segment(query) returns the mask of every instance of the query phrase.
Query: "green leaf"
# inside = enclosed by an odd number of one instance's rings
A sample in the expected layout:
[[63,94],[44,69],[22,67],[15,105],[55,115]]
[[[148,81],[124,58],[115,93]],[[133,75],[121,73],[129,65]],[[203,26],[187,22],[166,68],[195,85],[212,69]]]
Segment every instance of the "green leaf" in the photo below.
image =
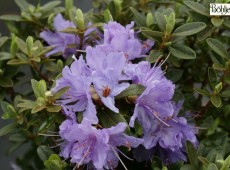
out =
[[220,170],[229,170],[230,164],[230,154],[224,161],[224,163]]
[[0,52],[0,61],[7,60],[11,59],[11,54],[6,52]]
[[171,80],[175,83],[176,82],[182,77],[183,71],[184,70],[178,69],[172,69],[168,70],[166,77]]
[[198,13],[209,17],[210,16],[209,11],[209,9],[205,7],[205,6],[200,3],[192,1],[184,1],[184,4],[193,10]]
[[38,87],[37,89],[38,85],[37,86],[38,82],[39,81],[32,79],[31,81],[31,85],[34,92],[34,94],[36,98],[40,97],[40,95],[38,91]]
[[175,13],[173,12],[171,13],[169,14],[171,15],[166,16],[168,15],[164,15],[166,22],[166,30],[165,32],[167,35],[171,35],[171,33],[175,26],[175,21],[176,23],[175,18]]
[[153,31],[147,28],[143,27],[140,28],[142,33],[145,37],[159,42],[159,40],[160,42],[163,36],[163,32],[155,31]]
[[13,106],[8,103],[4,101],[1,101],[1,108],[3,112],[2,117],[2,119],[8,119],[13,118],[17,115],[16,111]]
[[[103,111],[98,114],[98,115],[103,127],[105,128],[109,128],[113,126],[115,126],[120,122],[125,122],[127,124],[126,120],[125,119],[122,114],[118,113],[115,113],[111,111]],[[128,126],[127,128],[129,129]]]
[[15,130],[16,130],[16,127],[17,125],[13,123],[11,124],[9,124],[5,126],[0,129],[0,137],[10,133]]
[[28,36],[26,40],[26,45],[28,53],[31,55],[32,50],[33,46],[33,38],[30,36]]
[[20,17],[22,16],[16,15],[1,15],[0,18],[0,20],[15,21],[17,21],[18,22],[24,20]]
[[209,46],[210,46],[212,50],[222,57],[226,59],[230,59],[229,58],[228,54],[223,44],[218,40],[210,38],[209,37],[206,41]]
[[9,78],[5,78],[1,77],[0,84],[1,87],[12,87],[13,85],[13,81]]
[[212,87],[213,87],[218,83],[216,71],[212,68],[210,67],[208,68],[208,72],[209,82]]
[[131,7],[130,8],[134,16],[134,19],[137,24],[137,25],[142,26],[146,26],[146,21],[145,23],[146,19],[145,15],[144,15],[136,10],[135,8]]
[[216,94],[220,93],[220,90],[221,92],[223,85],[222,87],[222,82],[221,82],[217,84],[214,89],[214,94]]
[[59,90],[51,97],[53,101],[54,100],[58,99],[66,92],[67,92],[70,87],[68,86],[66,87],[64,87]]
[[147,60],[148,62],[153,63],[157,61],[162,55],[163,57],[163,55],[162,51],[159,51],[151,50],[149,54],[146,58],[146,62]]
[[213,105],[218,108],[219,107],[222,105],[221,97],[216,95],[212,95],[211,98],[210,98]]
[[208,170],[218,170],[217,166],[213,163],[212,163],[208,165]]
[[30,62],[28,61],[24,61],[20,59],[14,59],[10,60],[6,63],[9,65],[20,65],[27,64]]
[[49,159],[44,162],[45,167],[49,170],[63,170],[67,165],[67,163],[63,161],[61,161],[60,157],[58,155],[54,154],[52,154],[49,158]]
[[128,96],[138,95],[142,94],[145,89],[145,87],[141,85],[137,84],[131,84],[129,87],[118,95],[117,94],[116,99],[122,98]]
[[210,163],[205,157],[199,156],[198,157],[198,158],[207,168]]
[[106,9],[104,12],[104,19],[107,24],[109,21],[113,21],[113,18],[109,10],[110,9]]
[[41,105],[35,105],[32,110],[31,113],[33,114],[38,112],[46,108],[46,107],[45,103],[44,105],[39,106]]
[[200,89],[194,88],[195,91],[204,96],[210,96],[211,95],[210,92],[205,89]]
[[197,164],[197,160],[196,151],[192,143],[188,142],[186,142],[186,149],[188,157],[189,160],[192,165],[196,165]]
[[186,36],[195,34],[199,32],[205,28],[206,26],[206,24],[202,22],[191,22],[193,23],[189,23],[179,26],[181,27],[176,28],[172,35],[175,36]]
[[42,145],[37,148],[37,153],[39,157],[42,161],[44,161],[49,160],[47,159],[51,156],[49,155],[52,155],[54,152],[47,146]]
[[192,49],[187,46],[180,44],[173,44],[170,48],[169,46],[169,51],[176,57],[183,59],[194,59],[196,58],[196,54]]
[[26,43],[21,39],[17,37],[16,40],[16,42],[21,51],[25,54],[28,54]]
[[77,9],[76,11],[76,15],[75,19],[78,27],[80,29],[84,29],[85,25],[84,16],[81,10],[82,9]]
[[15,2],[21,10],[21,11],[25,11],[28,10],[28,9],[30,5],[31,4],[29,4],[24,0],[15,0]]
[[61,106],[54,105],[52,106],[48,106],[47,109],[48,112],[59,112],[61,110]]
[[212,34],[216,29],[217,28],[207,25],[209,26],[205,26],[207,27],[201,31],[197,34],[197,39],[200,41],[204,40]]
[[154,22],[153,14],[149,12],[147,15],[146,19],[146,23],[147,27],[149,27],[153,26]]
[[41,132],[46,130],[53,124],[54,120],[54,118],[53,117],[49,117],[48,120],[47,120],[43,123],[41,123],[43,124],[39,127],[38,132]]
[[226,90],[222,92],[220,94],[221,97],[230,97],[230,90]]
[[158,25],[160,29],[160,30],[164,32],[166,28],[166,22],[165,18],[163,14],[159,12],[155,12],[155,17]]
[[40,7],[40,10],[43,12],[51,10],[53,10],[53,8],[54,8],[60,4],[61,4],[61,1],[52,1],[50,2],[49,2],[44,5]]
[[225,20],[218,17],[212,17],[211,20],[212,24],[216,27],[220,27],[224,21]]
[[4,36],[5,37],[0,37],[0,48],[8,39],[8,37]]
[[69,16],[70,12],[74,5],[74,4],[73,0],[65,0],[65,8],[66,16]]
[[47,90],[46,82],[44,80],[40,80],[37,84],[37,88],[39,95],[39,97],[41,97],[45,98],[46,97],[45,94]]

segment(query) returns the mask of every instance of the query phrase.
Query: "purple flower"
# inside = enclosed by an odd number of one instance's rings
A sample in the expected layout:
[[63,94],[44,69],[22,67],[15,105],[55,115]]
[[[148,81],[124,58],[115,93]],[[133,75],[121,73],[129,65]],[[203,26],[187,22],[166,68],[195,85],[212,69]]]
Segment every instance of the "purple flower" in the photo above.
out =
[[133,116],[131,117],[129,125],[132,127],[134,126],[134,122],[136,118],[137,118],[147,132],[149,128],[151,128],[153,120],[158,119],[158,120],[167,119],[171,117],[172,117],[174,110],[173,106],[170,100],[172,99],[174,93],[174,89],[175,87],[172,83],[172,82],[166,79],[161,79],[163,80],[153,82],[148,86],[147,87],[143,93],[137,98]]
[[52,90],[52,92],[55,92],[64,87],[68,86],[70,87],[68,91],[64,94],[63,94],[61,98],[58,102],[59,103],[69,110],[76,112],[83,112],[83,118],[86,119],[91,120],[93,124],[94,123],[98,123],[98,119],[96,115],[96,109],[91,98],[91,94],[90,90],[92,81],[91,77],[88,77],[91,73],[90,69],[87,66],[81,56],[79,60],[75,60],[70,67],[70,68],[66,66],[63,70],[62,73],[62,77],[56,81],[56,85]]
[[[76,27],[72,22],[65,20],[61,14],[59,14],[55,16],[53,25],[54,27],[55,32],[52,32],[48,30],[40,33],[40,37],[44,39],[49,45],[53,47],[53,48],[50,52],[46,53],[46,56],[49,56],[54,54],[60,52],[62,53],[64,57],[66,57],[71,54],[75,54],[76,50],[76,45],[78,41],[79,43],[79,38],[73,34],[71,34],[60,32],[61,31],[67,28],[76,28]],[[70,47],[70,45],[75,45],[72,47]]]
[[119,84],[118,81],[118,77],[116,74],[118,73],[113,70],[108,70],[108,71],[103,73],[101,72],[95,72],[93,80],[94,87],[101,100],[104,104],[106,106],[116,113],[120,113],[119,112],[118,108],[115,107],[115,101],[114,97],[119,94],[124,90],[129,87],[129,83],[123,83]]
[[147,40],[142,42],[142,50],[141,54],[143,54],[143,55],[149,52],[150,49],[154,46],[155,42],[149,39],[147,39]]
[[[82,50],[83,50],[89,45],[93,43],[95,44],[99,44],[102,37],[101,33],[99,32],[97,28],[90,28],[86,29],[83,36],[82,41],[79,36],[73,34],[60,32],[68,28],[76,28],[76,26],[71,22],[67,20],[65,20],[61,14],[59,14],[55,16],[53,24],[55,33],[48,30],[46,32],[46,30],[40,33],[40,37],[44,39],[49,45],[53,47],[53,48],[50,52],[46,53],[46,56],[48,56],[61,52],[65,58],[70,55],[76,54],[77,53],[77,49]],[[89,28],[90,27],[91,23],[88,24]],[[91,35],[95,34],[94,35],[94,36]]]
[[[69,126],[63,125],[64,127],[68,127],[68,130],[64,136],[62,134],[61,136],[64,141],[63,145],[61,147],[62,151],[61,152],[61,156],[68,158],[70,157],[72,163],[76,163],[79,166],[85,164],[92,164],[97,169],[103,169],[103,167],[111,167],[111,165],[114,169],[117,165],[118,159],[118,151],[117,146],[124,146],[128,145],[130,147],[136,147],[143,142],[143,140],[128,136],[123,133],[126,127],[126,123],[119,123],[117,126],[106,129],[97,129],[91,125],[90,121],[84,120],[81,124],[70,124]],[[60,127],[60,133],[64,132]],[[114,164],[110,164],[113,159]],[[67,122],[62,122],[65,124]]]
[[153,66],[152,69],[150,63],[146,61],[142,61],[137,64],[127,64],[123,71],[124,73],[123,79],[128,80],[132,80],[134,84],[140,84],[144,86],[148,86],[153,83],[160,81],[163,79],[165,79],[164,74],[160,67],[158,65],[157,67]]
[[125,56],[128,60],[132,60],[136,58],[142,57],[141,54],[142,50],[142,46],[139,40],[135,38],[133,29],[130,29],[134,26],[134,22],[133,22],[125,27],[116,22],[109,22],[109,23],[104,25],[104,45],[111,46],[106,48],[110,48],[111,52],[123,52]]

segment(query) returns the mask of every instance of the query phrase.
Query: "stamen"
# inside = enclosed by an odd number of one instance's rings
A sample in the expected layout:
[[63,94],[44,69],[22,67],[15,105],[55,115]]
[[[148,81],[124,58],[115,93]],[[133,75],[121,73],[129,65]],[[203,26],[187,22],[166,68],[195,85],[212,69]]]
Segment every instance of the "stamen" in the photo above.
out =
[[77,52],[81,52],[86,53],[86,51],[84,50],[76,50]]
[[82,158],[78,164],[77,168],[79,168],[81,163],[82,163],[82,162],[86,157],[87,155],[88,157],[89,152],[93,139],[92,139],[87,149]]
[[129,156],[127,156],[121,151],[117,148],[117,151],[120,153],[126,158],[131,161],[133,161],[133,159],[128,157]]
[[110,145],[111,148],[116,156],[119,160],[123,166],[125,170],[128,170],[123,162],[120,158],[119,156],[112,146]]
[[171,53],[169,53],[165,59],[160,65],[160,67],[166,62],[169,57]]
[[55,136],[59,137],[61,135],[49,134],[38,133],[38,135],[45,136]]

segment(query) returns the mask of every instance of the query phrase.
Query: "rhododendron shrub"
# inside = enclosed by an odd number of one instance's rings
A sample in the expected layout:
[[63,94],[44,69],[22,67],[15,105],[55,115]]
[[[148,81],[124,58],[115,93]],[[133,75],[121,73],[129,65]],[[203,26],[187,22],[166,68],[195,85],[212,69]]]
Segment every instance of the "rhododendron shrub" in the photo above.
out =
[[70,0],[66,0],[63,8],[60,1],[51,1],[45,4],[32,5],[24,0],[15,0],[21,11],[21,15],[1,15],[0,19],[5,20],[11,33],[9,37],[5,36],[0,37],[0,91],[1,113],[2,119],[11,119],[10,123],[0,129],[0,136],[8,135],[12,145],[10,153],[26,143],[31,146],[11,165],[20,169],[102,169],[166,169],[174,170],[201,169],[207,170],[218,169],[224,170],[230,167],[229,156],[230,151],[228,117],[229,119],[229,79],[230,75],[229,64],[229,17],[215,17],[209,15],[209,5],[212,1],[164,1],[121,0],[105,1],[97,0],[93,1],[93,10],[84,13]]

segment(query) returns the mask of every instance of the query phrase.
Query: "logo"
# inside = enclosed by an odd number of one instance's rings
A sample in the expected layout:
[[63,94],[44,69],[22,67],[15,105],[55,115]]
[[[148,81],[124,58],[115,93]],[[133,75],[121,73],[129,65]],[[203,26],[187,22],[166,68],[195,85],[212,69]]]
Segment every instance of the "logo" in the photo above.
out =
[[224,3],[219,4],[221,3],[211,3],[210,6],[210,15],[213,16],[219,16],[223,15],[227,16],[228,14],[230,17],[230,4]]

